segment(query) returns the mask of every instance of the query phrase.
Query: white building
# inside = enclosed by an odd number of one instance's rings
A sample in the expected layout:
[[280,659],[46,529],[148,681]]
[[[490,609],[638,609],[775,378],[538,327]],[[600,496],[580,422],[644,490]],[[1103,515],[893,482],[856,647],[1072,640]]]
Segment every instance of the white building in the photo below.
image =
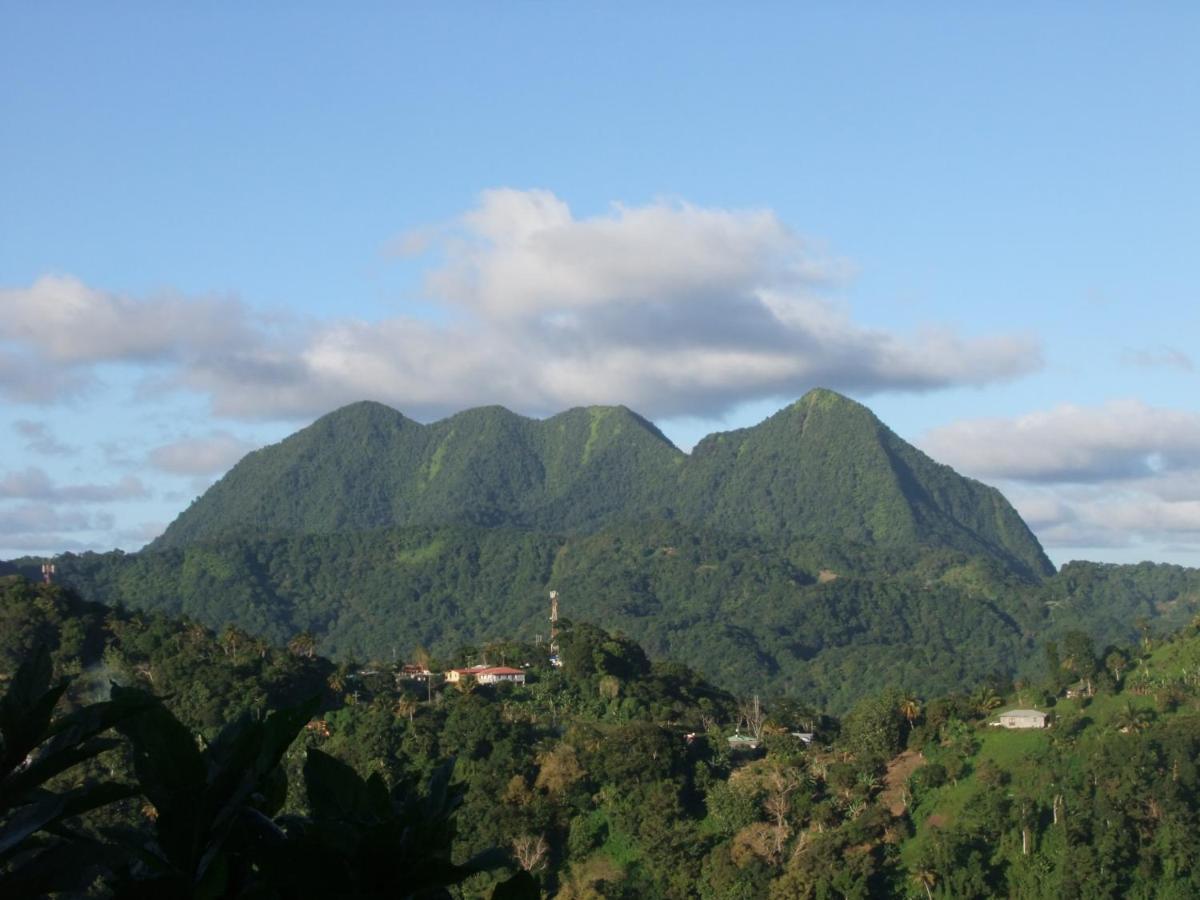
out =
[[996,724],[1002,727],[1013,729],[1046,728],[1047,713],[1032,709],[1013,709],[999,714]]
[[505,682],[525,684],[525,674],[523,670],[507,667],[475,666],[467,668],[452,669],[446,673],[446,682],[456,683],[463,679],[474,678],[481,684],[492,684],[500,682]]

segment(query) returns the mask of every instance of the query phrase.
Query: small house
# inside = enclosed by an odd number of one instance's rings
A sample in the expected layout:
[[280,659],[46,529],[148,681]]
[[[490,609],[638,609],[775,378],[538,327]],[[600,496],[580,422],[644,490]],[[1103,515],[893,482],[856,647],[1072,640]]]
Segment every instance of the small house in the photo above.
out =
[[457,683],[465,679],[474,678],[479,684],[491,684],[503,682],[525,684],[525,673],[520,669],[501,666],[497,667],[480,665],[471,667],[454,669],[447,672],[445,676],[447,683]]
[[480,670],[475,673],[476,680],[482,684],[490,684],[504,682],[525,684],[525,673],[520,669],[508,667],[488,667]]
[[471,667],[451,669],[445,673],[445,680],[450,683],[457,683],[462,680],[472,678],[480,671],[486,668],[485,666],[474,666]]
[[1013,709],[999,714],[998,719],[994,724],[1003,727],[1013,729],[1041,729],[1046,727],[1047,713],[1032,709]]
[[746,751],[757,750],[760,744],[759,739],[749,735],[743,735],[739,733],[735,733],[726,740],[731,751]]
[[402,666],[397,674],[398,679],[402,680],[427,681],[432,674],[428,667],[422,665],[406,664]]

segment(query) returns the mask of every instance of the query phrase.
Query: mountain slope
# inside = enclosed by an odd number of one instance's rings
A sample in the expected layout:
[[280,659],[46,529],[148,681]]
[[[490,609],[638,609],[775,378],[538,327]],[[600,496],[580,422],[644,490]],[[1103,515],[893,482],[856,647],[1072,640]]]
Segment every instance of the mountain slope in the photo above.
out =
[[58,558],[59,579],[87,596],[192,618],[215,628],[232,623],[279,646],[304,630],[316,636],[321,652],[339,659],[390,659],[419,645],[448,660],[458,660],[457,649],[505,636],[531,641],[548,633],[548,589],[560,591],[564,619],[603,623],[635,636],[654,658],[682,660],[730,690],[797,695],[833,709],[845,709],[863,693],[900,680],[926,693],[945,692],[997,672],[1011,672],[1037,649],[1029,636],[1043,624],[1040,604],[1024,602],[1034,586],[993,573],[971,581],[963,572],[981,561],[946,554],[940,566],[875,578],[848,576],[822,580],[762,539],[660,522],[565,537],[524,530],[450,526],[350,533],[225,539],[157,552],[66,555]]
[[424,426],[379,403],[361,402],[336,410],[280,443],[249,454],[172,523],[151,548],[163,549],[222,535],[253,532],[322,533],[429,524],[586,529],[654,503],[645,493],[684,458],[651,424],[622,407],[571,410],[544,421],[529,420],[500,407],[476,408]]
[[251,453],[177,519],[151,549],[179,547],[194,541],[244,533],[326,533],[377,528],[451,524],[578,532],[596,531],[620,522],[667,518],[694,525],[785,540],[822,540],[907,549],[946,548],[992,556],[1020,575],[1037,579],[1054,571],[1034,536],[999,492],[953,473],[901,440],[864,407],[831,391],[815,390],[757,426],[707,437],[688,456],[677,449],[650,423],[621,406],[574,409],[539,422],[496,407],[469,410],[430,425],[419,424],[378,403],[358,403],[333,412],[279,444]]
[[686,475],[696,507],[684,515],[714,527],[782,535],[801,540],[841,539],[867,545],[946,548],[994,556],[1022,575],[1038,577],[1053,574],[1053,569],[1033,534],[999,492],[940,465],[898,437],[862,405],[828,390],[815,390],[755,427],[707,437],[694,449]]

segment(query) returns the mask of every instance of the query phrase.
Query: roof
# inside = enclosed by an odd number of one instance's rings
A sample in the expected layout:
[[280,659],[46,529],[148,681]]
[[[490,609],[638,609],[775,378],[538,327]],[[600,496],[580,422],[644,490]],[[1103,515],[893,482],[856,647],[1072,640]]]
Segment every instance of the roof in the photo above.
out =
[[472,670],[476,675],[486,674],[499,675],[517,675],[524,674],[523,670],[509,667],[482,667]]
[[1048,713],[1033,709],[1014,709],[998,713],[1002,717],[1021,717],[1025,718],[1032,717],[1040,717],[1045,718]]

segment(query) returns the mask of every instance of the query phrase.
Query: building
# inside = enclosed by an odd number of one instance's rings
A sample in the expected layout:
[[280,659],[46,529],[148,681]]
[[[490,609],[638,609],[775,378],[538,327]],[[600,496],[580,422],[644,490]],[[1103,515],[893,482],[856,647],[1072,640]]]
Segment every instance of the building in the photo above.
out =
[[998,720],[992,724],[1011,729],[1041,729],[1046,727],[1048,714],[1034,709],[1013,709],[999,714]]
[[404,664],[397,673],[397,680],[404,680],[427,681],[432,673],[425,665]]
[[492,684],[502,682],[525,684],[525,674],[522,670],[503,666],[497,667],[480,665],[466,668],[452,669],[445,674],[446,682],[455,683],[465,679],[474,678],[479,684]]
[[475,676],[479,683],[484,684],[507,682],[521,684],[525,684],[525,673],[519,669],[508,667],[489,667],[477,672]]
[[739,733],[735,733],[735,735],[728,737],[727,742],[731,751],[740,751],[757,750],[760,744],[759,739],[749,735],[743,735]]

